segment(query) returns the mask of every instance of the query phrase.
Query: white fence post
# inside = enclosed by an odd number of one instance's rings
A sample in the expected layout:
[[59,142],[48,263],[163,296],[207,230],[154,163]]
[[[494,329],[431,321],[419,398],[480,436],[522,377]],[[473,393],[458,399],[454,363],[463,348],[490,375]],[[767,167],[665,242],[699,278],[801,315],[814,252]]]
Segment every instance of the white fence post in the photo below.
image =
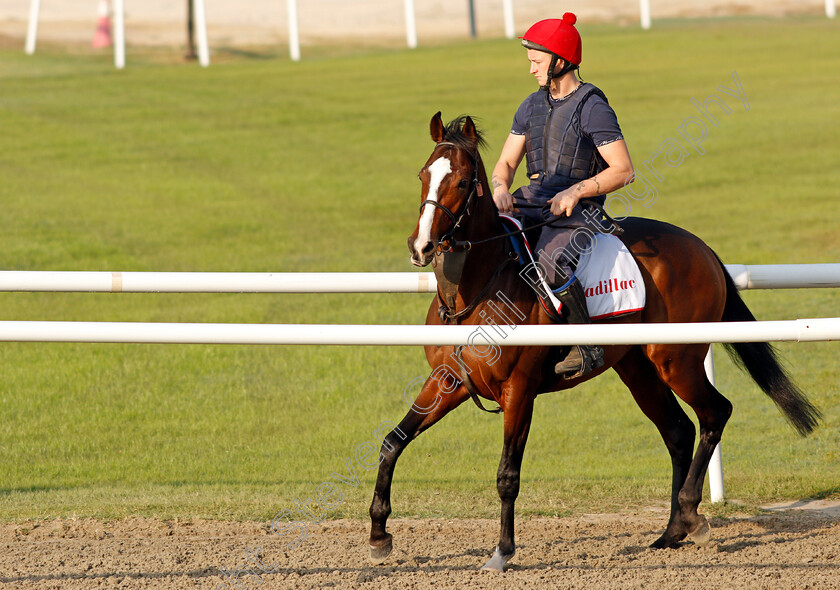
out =
[[125,68],[125,39],[124,10],[124,0],[114,0],[114,62],[116,68],[121,69]]
[[836,14],[836,5],[835,0],[825,0],[825,6],[826,16],[829,18],[835,18]]
[[503,0],[503,7],[505,30],[505,36],[509,39],[513,39],[515,35],[514,9],[513,0]]
[[640,0],[640,17],[641,25],[642,29],[647,30],[651,28],[650,0]]
[[404,12],[406,27],[406,39],[408,48],[412,49],[416,48],[418,44],[417,35],[415,9],[413,0],[404,0]]
[[290,58],[294,61],[300,61],[301,57],[297,3],[297,0],[287,0],[287,15],[288,21],[289,43]]
[[[708,473],[710,489],[710,499],[712,503],[720,502],[725,500],[725,495],[723,477],[723,472],[721,454],[721,446],[720,442],[716,447],[711,458],[708,468]],[[715,383],[715,374],[712,347],[710,344],[705,360],[705,369],[709,381],[714,387]]]
[[37,40],[37,33],[39,21],[40,0],[31,0],[30,5],[30,10],[25,47],[25,53],[29,55],[34,54]]
[[195,23],[196,22],[199,62],[202,67],[207,67],[210,65],[209,50],[207,31],[205,5],[204,0],[194,0],[193,6]]

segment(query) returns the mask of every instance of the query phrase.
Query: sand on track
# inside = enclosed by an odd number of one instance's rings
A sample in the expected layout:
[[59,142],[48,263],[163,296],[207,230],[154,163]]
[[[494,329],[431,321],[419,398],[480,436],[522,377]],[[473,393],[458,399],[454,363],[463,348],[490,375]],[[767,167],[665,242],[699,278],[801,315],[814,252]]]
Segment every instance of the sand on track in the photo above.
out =
[[42,588],[80,589],[95,588],[237,588],[241,590],[287,588],[383,588],[406,589],[491,588],[682,589],[840,589],[840,508],[835,506],[804,510],[776,510],[758,515],[711,519],[714,539],[704,548],[688,542],[676,550],[652,550],[647,547],[661,532],[667,515],[662,508],[627,514],[602,514],[573,517],[520,519],[517,528],[518,552],[504,575],[477,570],[491,554],[499,533],[497,520],[393,519],[389,526],[395,541],[395,551],[384,565],[374,566],[367,561],[367,521],[339,520],[313,525],[298,546],[290,549],[291,536],[281,537],[271,532],[267,523],[239,523],[208,521],[165,521],[141,518],[104,522],[93,519],[60,520],[0,525],[0,586],[19,589]]

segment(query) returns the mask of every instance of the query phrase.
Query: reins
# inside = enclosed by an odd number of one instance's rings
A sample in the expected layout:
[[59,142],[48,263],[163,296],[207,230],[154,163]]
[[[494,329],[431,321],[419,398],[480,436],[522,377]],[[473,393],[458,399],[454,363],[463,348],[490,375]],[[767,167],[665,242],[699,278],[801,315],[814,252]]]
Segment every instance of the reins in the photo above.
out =
[[[561,220],[562,216],[555,216],[550,219],[532,225],[519,230],[515,230],[480,240],[475,241],[465,240],[457,240],[452,243],[448,252],[455,248],[462,247],[468,250],[473,246],[487,243],[492,241],[526,233],[534,229],[555,223]],[[590,206],[598,210],[601,215],[611,224],[612,228],[610,232],[619,235],[623,233],[623,229],[609,215],[601,204],[591,199],[581,199],[579,203],[585,206]],[[514,205],[518,208],[534,208],[545,209],[548,205],[539,205],[517,202]],[[555,225],[551,227],[579,227],[569,225],[565,226],[561,225]]]
[[[519,230],[515,230],[475,241],[465,240],[453,240],[454,232],[459,229],[464,217],[470,214],[470,208],[476,195],[480,197],[484,195],[479,179],[479,169],[478,154],[476,153],[473,164],[474,172],[470,191],[465,204],[459,215],[455,214],[446,206],[434,200],[428,199],[424,200],[419,207],[421,211],[427,204],[432,205],[445,213],[453,223],[452,227],[438,240],[433,241],[435,248],[442,252],[452,252],[457,248],[470,249],[474,246],[491,242],[495,240],[523,234],[535,229],[561,221],[562,216],[555,216]],[[604,219],[612,225],[611,233],[619,235],[624,232],[615,221],[605,210],[604,206],[591,199],[581,199],[579,203],[597,209]],[[539,205],[521,202],[514,203],[517,208],[524,208],[545,209],[548,205]],[[435,147],[444,146],[462,147],[452,142],[443,141],[437,143]],[[577,227],[575,226],[556,226],[552,227]]]

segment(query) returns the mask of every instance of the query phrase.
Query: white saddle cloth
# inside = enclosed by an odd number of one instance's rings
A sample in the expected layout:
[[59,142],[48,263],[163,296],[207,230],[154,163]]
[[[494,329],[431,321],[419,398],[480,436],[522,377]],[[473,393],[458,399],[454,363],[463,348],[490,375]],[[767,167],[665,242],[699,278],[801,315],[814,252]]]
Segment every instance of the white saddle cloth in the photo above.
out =
[[644,308],[646,298],[644,282],[636,261],[625,245],[618,238],[611,234],[596,234],[592,240],[592,248],[580,255],[576,273],[584,289],[589,314],[592,319],[599,319],[631,313]]

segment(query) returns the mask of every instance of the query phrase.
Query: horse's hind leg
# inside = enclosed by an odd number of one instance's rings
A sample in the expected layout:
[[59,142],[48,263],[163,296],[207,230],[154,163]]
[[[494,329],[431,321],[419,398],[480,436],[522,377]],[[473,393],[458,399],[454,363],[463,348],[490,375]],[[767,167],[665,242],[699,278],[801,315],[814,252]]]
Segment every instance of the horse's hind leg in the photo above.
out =
[[380,453],[380,463],[372,502],[370,508],[371,525],[370,542],[371,560],[375,563],[381,563],[392,552],[392,535],[386,531],[386,524],[391,511],[390,494],[393,475],[396,463],[400,455],[411,441],[442,418],[466,399],[468,394],[463,386],[448,394],[441,392],[436,379],[428,378],[412,407],[397,427],[384,438]]
[[709,462],[715,448],[720,441],[723,430],[732,412],[732,405],[709,381],[705,373],[704,360],[709,345],[657,345],[648,347],[648,354],[662,379],[675,393],[693,409],[697,416],[700,428],[699,443],[684,483],[678,495],[683,523],[690,538],[702,546],[710,540],[710,530],[707,519],[696,512],[702,497],[702,489]]
[[684,484],[690,468],[695,437],[695,426],[682,409],[668,386],[663,383],[652,364],[642,353],[640,347],[634,347],[614,368],[622,380],[628,387],[641,410],[655,425],[663,439],[670,455],[672,464],[672,484],[669,522],[665,531],[651,546],[655,548],[676,547],[688,534],[683,522],[678,495]]

